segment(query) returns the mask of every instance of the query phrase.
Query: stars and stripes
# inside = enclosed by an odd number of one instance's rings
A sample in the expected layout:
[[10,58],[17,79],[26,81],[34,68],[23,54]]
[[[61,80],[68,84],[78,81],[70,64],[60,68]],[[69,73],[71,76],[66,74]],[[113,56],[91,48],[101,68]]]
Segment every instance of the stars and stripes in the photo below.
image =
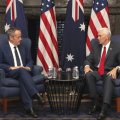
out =
[[100,29],[102,27],[106,27],[110,28],[109,15],[108,3],[107,0],[94,0],[93,4],[93,8],[92,9],[90,21],[89,23],[87,36],[86,41],[86,54],[87,56],[90,52],[92,48],[91,47],[90,41],[94,38],[98,37],[97,36],[97,32],[99,28]]
[[80,70],[81,65],[82,66],[85,59],[85,43],[86,45],[85,38],[85,32],[84,15],[83,4],[83,0],[69,0],[68,3],[66,15],[65,26],[64,24],[63,41],[62,48],[61,63],[62,69],[64,70],[69,67],[72,68],[75,66],[78,66]]
[[58,55],[58,50],[57,35],[56,20],[55,9],[55,5],[53,1],[54,0],[42,0],[42,4],[41,11],[42,12],[40,18],[40,27],[39,34],[38,47],[37,60],[37,64],[43,66],[44,72],[46,74],[48,70],[49,65],[50,66],[53,67],[58,68],[59,64]]
[[9,28],[15,26],[13,27],[17,27],[21,29],[23,37],[28,37],[28,33],[26,23],[25,14],[24,16],[23,1],[21,0],[6,0],[6,14],[5,19],[6,23],[5,26],[5,30],[6,32]]

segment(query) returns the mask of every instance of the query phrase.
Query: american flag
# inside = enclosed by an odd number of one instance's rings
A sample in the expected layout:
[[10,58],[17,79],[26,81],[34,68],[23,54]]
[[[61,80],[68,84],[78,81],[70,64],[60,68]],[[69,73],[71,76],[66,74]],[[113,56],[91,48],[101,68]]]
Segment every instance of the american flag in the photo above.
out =
[[85,30],[84,17],[83,0],[69,0],[68,3],[66,14],[66,18],[64,27],[63,36],[63,46],[61,58],[61,65],[63,69],[64,70],[69,67],[72,68],[75,66],[78,66],[79,68],[80,69],[83,64],[86,55],[84,54],[86,53],[85,48],[85,43],[86,45],[85,38]]
[[6,0],[6,12],[5,19],[6,23],[5,24],[5,30],[6,32],[9,28],[15,26],[13,27],[18,27],[20,30],[21,28],[22,34],[23,37],[28,37],[28,32],[26,23],[25,14],[24,16],[23,1],[21,0]]
[[106,27],[110,28],[109,13],[108,4],[107,0],[94,0],[93,5],[92,11],[91,13],[91,17],[89,23],[87,36],[86,41],[86,54],[87,56],[90,52],[92,48],[91,47],[90,41],[94,38],[98,37],[97,36],[98,31],[97,33],[97,31],[102,27]]
[[57,34],[56,18],[55,11],[55,5],[53,0],[42,0],[41,14],[40,19],[40,27],[39,34],[38,47],[37,60],[37,64],[43,66],[44,71],[42,71],[46,74],[48,70],[49,65],[50,66],[53,67],[58,68],[59,64],[58,55],[58,51]]

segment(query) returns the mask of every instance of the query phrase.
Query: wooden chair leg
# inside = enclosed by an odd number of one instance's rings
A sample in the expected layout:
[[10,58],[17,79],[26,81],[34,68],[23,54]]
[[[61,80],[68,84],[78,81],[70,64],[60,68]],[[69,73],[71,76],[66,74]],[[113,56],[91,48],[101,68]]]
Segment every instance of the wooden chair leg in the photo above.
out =
[[3,98],[2,101],[3,107],[3,111],[6,112],[8,111],[8,98]]
[[43,99],[44,97],[45,102],[48,102],[47,95],[46,91],[45,93],[42,93]]
[[116,111],[119,112],[120,112],[120,97],[117,97],[116,100]]

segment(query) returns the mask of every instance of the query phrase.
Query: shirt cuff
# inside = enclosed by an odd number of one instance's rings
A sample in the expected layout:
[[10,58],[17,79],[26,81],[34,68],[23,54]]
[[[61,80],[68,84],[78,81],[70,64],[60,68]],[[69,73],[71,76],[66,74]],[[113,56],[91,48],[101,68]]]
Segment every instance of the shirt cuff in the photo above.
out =
[[85,65],[85,67],[91,67],[89,65]]
[[116,66],[117,70],[120,70],[120,66]]

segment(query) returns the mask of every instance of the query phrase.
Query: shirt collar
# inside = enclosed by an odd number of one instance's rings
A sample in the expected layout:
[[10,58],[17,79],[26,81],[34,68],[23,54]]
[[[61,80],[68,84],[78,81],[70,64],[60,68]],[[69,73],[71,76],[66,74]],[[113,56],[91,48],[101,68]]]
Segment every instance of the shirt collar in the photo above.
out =
[[104,47],[108,48],[110,45],[111,41],[109,41],[106,46],[103,45],[102,47]]
[[9,43],[10,47],[15,48],[13,47],[18,47],[16,46],[9,41]]

